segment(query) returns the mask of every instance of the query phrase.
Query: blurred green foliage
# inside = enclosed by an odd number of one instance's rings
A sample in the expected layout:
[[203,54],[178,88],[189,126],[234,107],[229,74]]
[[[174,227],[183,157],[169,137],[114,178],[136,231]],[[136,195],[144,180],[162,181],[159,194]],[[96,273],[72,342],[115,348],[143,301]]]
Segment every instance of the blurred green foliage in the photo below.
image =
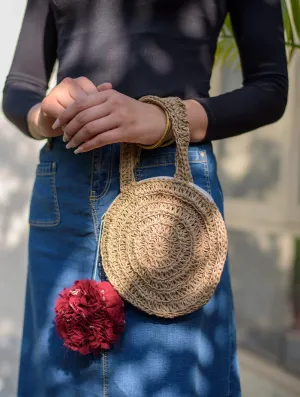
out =
[[[300,49],[300,0],[282,0],[282,6],[285,34],[285,38],[288,60],[291,60],[296,49]],[[234,35],[229,15],[228,14],[220,34],[216,55],[216,62],[222,64],[222,65],[227,64],[234,67],[239,67],[239,61],[238,50],[234,39]]]

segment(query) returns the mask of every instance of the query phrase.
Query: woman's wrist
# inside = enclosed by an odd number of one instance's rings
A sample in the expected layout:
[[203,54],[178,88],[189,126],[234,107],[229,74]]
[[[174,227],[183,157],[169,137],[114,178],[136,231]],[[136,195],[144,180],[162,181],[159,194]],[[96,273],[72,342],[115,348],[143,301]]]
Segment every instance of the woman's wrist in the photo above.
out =
[[[185,105],[187,110],[187,114],[189,122],[190,136],[190,142],[199,142],[203,141],[206,135],[208,124],[208,117],[206,112],[203,106],[198,102],[194,100],[184,100],[183,102]],[[174,137],[173,132],[171,127],[166,135],[163,143],[171,141]],[[156,105],[152,105],[157,107],[160,112],[163,110]],[[155,138],[159,139],[161,135]],[[161,134],[164,132],[162,130]]]
[[195,100],[190,99],[183,101],[186,107],[189,122],[190,134],[190,142],[199,142],[203,141],[206,135],[208,124],[208,117],[206,112],[204,108],[200,103]]
[[39,127],[39,122],[41,107],[41,103],[39,103],[35,105],[28,111],[27,118],[28,128],[31,136],[36,139],[39,140],[45,139],[45,136],[42,135],[40,125]]
[[[207,129],[208,123],[208,119],[207,114],[203,106],[198,102],[194,100],[183,100],[187,110],[187,114],[189,122],[190,134],[190,142],[201,142],[205,137]],[[149,106],[148,114],[151,113],[151,122],[150,124],[153,130],[148,132],[148,137],[147,142],[143,142],[144,145],[148,145],[150,146],[158,142],[164,133],[164,129],[166,126],[166,117],[162,108],[155,104],[145,104]],[[166,143],[170,141],[174,138],[172,128],[170,128],[163,141],[162,144]]]
[[[151,146],[160,140],[163,134],[166,127],[167,122],[165,113],[163,109],[155,104],[149,103],[144,103],[140,102],[139,105],[143,108],[144,112],[141,112],[142,117],[137,119],[137,122],[135,123],[134,130],[137,131],[133,134],[138,137],[136,143],[147,146]],[[142,116],[146,114],[146,117]]]
[[[165,119],[163,123],[161,122],[157,125],[158,127],[161,123],[161,126],[164,124],[164,130],[160,127],[155,130],[153,134],[153,143],[151,144],[139,144],[139,145],[142,149],[146,149],[150,150],[155,149],[159,147],[168,146],[170,143],[171,130],[172,124],[170,119],[169,114],[163,107],[156,103],[149,101],[147,97],[146,96],[146,101],[143,97],[140,102],[147,103],[154,106],[152,107],[157,109],[156,110],[156,111],[160,111],[159,118],[160,120],[161,118],[162,112],[164,113],[164,117]],[[161,131],[158,137],[155,137],[157,132],[161,130]]]

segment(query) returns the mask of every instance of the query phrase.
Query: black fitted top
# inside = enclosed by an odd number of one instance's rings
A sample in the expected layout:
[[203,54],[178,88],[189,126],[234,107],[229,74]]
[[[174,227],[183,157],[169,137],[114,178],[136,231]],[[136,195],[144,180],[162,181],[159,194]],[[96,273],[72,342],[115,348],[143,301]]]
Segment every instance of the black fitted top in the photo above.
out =
[[[183,99],[194,98],[200,101],[207,111],[209,122],[206,140],[220,139],[240,134],[278,120],[283,114],[287,102],[288,82],[283,27],[280,0],[29,0],[11,68],[4,88],[3,109],[7,117],[23,132],[29,134],[26,118],[29,109],[44,98],[54,63],[58,59],[58,82],[67,77],[85,76],[97,85],[105,81],[111,82],[116,90],[135,98],[150,94],[162,96],[179,96]],[[230,14],[240,54],[243,74],[243,87],[215,97],[209,97],[210,81],[218,35],[228,11]]]

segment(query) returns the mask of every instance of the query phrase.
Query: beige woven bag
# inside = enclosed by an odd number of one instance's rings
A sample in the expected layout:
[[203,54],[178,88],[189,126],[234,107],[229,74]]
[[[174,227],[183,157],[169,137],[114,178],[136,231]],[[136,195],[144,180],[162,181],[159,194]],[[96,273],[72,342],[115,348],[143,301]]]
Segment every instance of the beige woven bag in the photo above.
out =
[[143,101],[156,103],[167,111],[171,120],[177,147],[176,152],[176,171],[174,177],[157,177],[136,182],[134,176],[134,168],[138,160],[139,150],[135,144],[121,144],[120,175],[121,193],[113,202],[105,215],[101,243],[101,251],[103,267],[109,281],[122,297],[136,307],[149,314],[169,318],[180,316],[195,311],[208,302],[220,280],[227,253],[227,234],[223,219],[217,207],[210,196],[205,191],[194,185],[188,161],[189,127],[185,106],[179,98],[171,98],[143,97]]

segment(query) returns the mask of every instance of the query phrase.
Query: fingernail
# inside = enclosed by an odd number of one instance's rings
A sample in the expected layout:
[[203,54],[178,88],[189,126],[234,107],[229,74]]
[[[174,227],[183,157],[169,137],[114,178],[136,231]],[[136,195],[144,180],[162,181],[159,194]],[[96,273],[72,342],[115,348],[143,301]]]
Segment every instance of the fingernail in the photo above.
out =
[[62,140],[63,138],[63,142],[68,142],[69,140],[68,136],[65,134],[64,133]]
[[70,142],[66,145],[66,149],[69,149],[74,147],[76,146],[72,143]]
[[61,120],[57,119],[56,120],[52,126],[52,129],[55,129],[59,127],[60,125],[60,121]]
[[77,154],[83,152],[83,147],[81,146],[77,148],[74,152],[74,154]]

